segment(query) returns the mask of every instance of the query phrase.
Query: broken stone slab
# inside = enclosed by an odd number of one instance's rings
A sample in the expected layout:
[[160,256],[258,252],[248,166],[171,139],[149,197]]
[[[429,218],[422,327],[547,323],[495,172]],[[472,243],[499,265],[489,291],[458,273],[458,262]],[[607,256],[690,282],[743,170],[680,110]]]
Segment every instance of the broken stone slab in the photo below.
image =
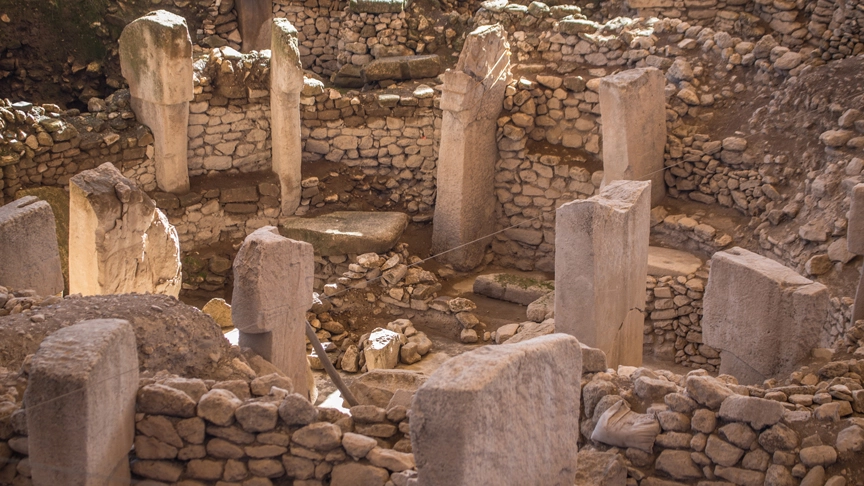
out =
[[519,331],[512,337],[503,342],[507,344],[514,344],[522,342],[541,336],[551,334],[555,332],[555,324],[552,318],[541,323],[531,322],[524,322],[519,325]]
[[70,235],[69,254],[70,292],[85,295],[100,295],[130,293],[154,293],[178,296],[181,285],[181,268],[179,240],[175,229],[147,194],[126,178],[110,163],[105,163],[94,169],[81,172],[70,179]]
[[274,365],[297,385],[306,381],[307,370],[305,329],[306,311],[311,308],[314,279],[314,258],[312,246],[304,242],[291,240],[280,235],[274,226],[265,226],[250,234],[243,242],[233,264],[234,286],[231,311],[233,324],[240,332],[239,341],[240,347],[249,347]]
[[363,343],[363,350],[368,370],[379,369],[391,369],[395,368],[399,361],[401,345],[400,334],[383,328],[375,328]]
[[482,295],[505,301],[517,303],[523,305],[528,305],[554,290],[554,281],[537,279],[520,275],[505,273],[478,275],[473,284],[473,292]]
[[362,375],[349,384],[349,388],[361,405],[374,405],[385,409],[398,390],[404,390],[413,394],[427,379],[427,375],[407,370],[394,370],[374,369]]
[[316,254],[323,256],[371,253],[386,253],[394,246],[407,226],[408,218],[407,214],[396,212],[380,212],[338,211],[329,214],[311,218],[289,217],[279,225],[279,231],[284,237],[312,243]]
[[601,78],[599,89],[601,116],[604,122],[602,127],[604,174],[602,187],[616,180],[651,180],[651,206],[658,204],[665,195],[664,162],[664,151],[667,138],[666,129],[665,79],[662,71],[653,67],[626,70],[619,73]]
[[577,466],[574,486],[625,486],[627,477],[627,468],[620,453],[609,451],[604,452],[583,450],[577,453]]
[[[411,441],[418,472],[418,484],[506,484],[572,484],[576,472],[579,429],[578,409],[580,400],[581,350],[577,339],[566,335],[549,335],[516,345],[484,347],[459,355],[445,362],[416,393],[411,408]],[[532,417],[528,420],[510,421],[507,428],[488,418],[494,410],[515,417]]]
[[703,262],[700,258],[690,253],[684,251],[654,246],[649,246],[648,251],[648,275],[657,277],[668,276],[686,276],[694,273],[702,266]]
[[404,56],[381,58],[372,61],[362,69],[364,79],[368,82],[386,80],[401,80],[433,78],[441,74],[441,59],[436,53],[428,55]]
[[27,414],[28,443],[33,483],[78,486],[102,484],[128,484],[131,479],[128,456],[135,433],[136,394],[138,389],[138,364],[135,333],[128,321],[116,319],[88,320],[56,331],[44,340],[33,357],[24,398]]
[[33,196],[27,196],[0,207],[0,285],[20,290],[31,289],[41,296],[55,295],[63,292],[64,286],[63,275],[56,231],[55,218],[51,207],[48,203]]
[[389,13],[400,13],[404,11],[405,4],[405,0],[350,0],[349,5],[350,12],[359,13],[370,13],[374,14]]
[[526,311],[526,315],[527,319],[536,322],[542,322],[548,319],[554,319],[554,312],[555,292],[553,291],[546,294],[529,304]]
[[714,254],[703,303],[704,307],[702,322],[704,344],[720,350],[721,360],[720,373],[731,374],[743,384],[755,384],[777,374],[791,372],[810,352],[818,343],[822,326],[827,318],[829,300],[827,287],[803,277],[779,263],[741,248],[737,247]]
[[213,298],[205,304],[201,311],[205,314],[209,315],[221,328],[229,328],[234,327],[231,315],[231,307],[223,298]]
[[651,181],[613,181],[601,189],[601,193],[587,200],[579,200],[564,204],[556,210],[555,307],[556,331],[576,336],[582,342],[605,352],[610,366],[616,369],[618,365],[641,366],[647,263],[649,232]]

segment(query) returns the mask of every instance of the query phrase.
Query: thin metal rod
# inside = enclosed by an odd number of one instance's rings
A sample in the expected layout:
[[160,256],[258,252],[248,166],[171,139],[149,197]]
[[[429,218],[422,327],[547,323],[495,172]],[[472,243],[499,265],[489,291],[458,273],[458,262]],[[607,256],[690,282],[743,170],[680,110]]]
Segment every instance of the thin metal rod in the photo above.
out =
[[341,393],[343,397],[352,407],[359,405],[359,403],[348,388],[329,359],[310,322],[306,319],[306,335],[310,341],[324,368],[334,384]]

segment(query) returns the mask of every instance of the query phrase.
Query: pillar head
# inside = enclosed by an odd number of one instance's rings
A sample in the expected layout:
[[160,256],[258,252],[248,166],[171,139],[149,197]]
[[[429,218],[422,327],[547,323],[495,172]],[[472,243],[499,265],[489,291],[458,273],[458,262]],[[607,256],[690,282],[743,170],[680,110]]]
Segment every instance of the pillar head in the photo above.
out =
[[297,29],[285,18],[273,18],[271,32],[271,89],[283,92],[300,92],[303,87],[303,73],[298,46]]

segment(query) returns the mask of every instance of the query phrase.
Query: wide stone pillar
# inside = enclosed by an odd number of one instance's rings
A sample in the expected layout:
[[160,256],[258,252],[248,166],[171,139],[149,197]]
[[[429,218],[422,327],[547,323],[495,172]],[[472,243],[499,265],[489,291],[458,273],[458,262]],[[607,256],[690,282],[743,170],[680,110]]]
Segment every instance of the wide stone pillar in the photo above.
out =
[[132,107],[139,121],[148,126],[153,133],[155,141],[156,182],[160,190],[167,192],[182,193],[190,191],[187,161],[187,136],[189,112],[189,103],[193,98],[192,46],[185,18],[160,9],[137,19],[126,26],[119,39],[121,70],[129,85]]
[[0,207],[0,285],[19,290],[28,289],[35,290],[38,295],[47,296],[62,293],[64,284],[53,211],[47,202],[38,200],[35,196],[27,196]]
[[418,486],[452,485],[573,485],[575,481],[579,431],[580,387],[583,363],[580,343],[571,336],[552,334],[513,344],[481,347],[448,360],[416,391],[411,407],[411,441],[418,472]]
[[653,207],[665,197],[664,164],[664,150],[666,142],[665,81],[661,71],[653,67],[627,70],[601,79],[599,94],[602,123],[603,161],[604,176],[602,186],[617,180],[648,180],[652,182],[651,203]]
[[69,265],[69,280],[70,292],[85,295],[99,295],[129,293],[156,293],[178,297],[182,282],[179,239],[176,230],[147,194],[126,178],[110,163],[105,163],[95,169],[84,171],[70,178]]
[[583,343],[606,352],[609,367],[615,368],[619,365],[638,366],[642,364],[643,331],[650,222],[650,181],[614,181],[601,189],[600,194],[585,200],[577,200],[563,205],[556,211],[555,274],[555,309],[556,331],[573,335]]
[[474,241],[493,232],[495,226],[494,167],[499,155],[496,138],[498,117],[502,108],[505,89],[510,75],[510,51],[503,27],[497,24],[480,27],[469,34],[456,66],[443,74],[441,105],[443,112],[442,130],[437,171],[437,191],[432,242],[433,253],[439,253],[473,242],[468,245],[438,257],[439,262],[452,264],[458,270],[469,270],[481,263],[491,238]]
[[271,92],[272,168],[279,178],[281,190],[281,207],[283,216],[291,216],[299,207],[301,196],[301,167],[302,153],[300,108],[300,93],[304,84],[304,77],[298,47],[297,31],[289,21],[283,18],[277,18],[272,21],[271,61]]
[[711,260],[711,268],[703,302],[703,315],[701,321],[704,343],[720,351],[720,373],[734,375],[742,385],[758,384],[775,375],[785,375],[797,368],[798,364],[810,355],[811,350],[818,344],[821,330],[828,317],[829,297],[827,288],[800,275],[793,270],[775,261],[739,247],[715,253]]
[[242,38],[242,52],[247,53],[254,50],[260,51],[271,48],[271,41],[272,11],[273,0],[236,0],[235,7],[238,17],[238,23],[240,34]]
[[128,454],[134,439],[136,396],[138,385],[138,362],[135,333],[128,321],[116,319],[101,319],[85,321],[56,331],[44,340],[33,357],[28,384],[24,397],[28,432],[29,464],[34,486],[102,486],[131,483]]
[[296,390],[302,390],[306,381],[307,368],[305,328],[306,311],[311,307],[314,277],[314,260],[312,244],[281,237],[274,226],[265,226],[250,234],[244,241],[233,263],[234,287],[231,310],[233,324],[239,331],[239,343],[241,347],[249,347],[282,371],[293,381]]

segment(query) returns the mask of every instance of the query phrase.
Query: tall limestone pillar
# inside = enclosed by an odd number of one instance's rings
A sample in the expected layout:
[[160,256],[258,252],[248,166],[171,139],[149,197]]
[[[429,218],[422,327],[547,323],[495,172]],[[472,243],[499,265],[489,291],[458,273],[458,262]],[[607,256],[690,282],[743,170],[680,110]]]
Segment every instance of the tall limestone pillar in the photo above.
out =
[[150,13],[128,24],[119,38],[121,70],[129,85],[133,110],[140,121],[152,130],[155,142],[156,181],[159,189],[166,192],[183,193],[190,191],[187,161],[187,136],[189,112],[189,103],[193,98],[192,45],[185,19],[170,12],[159,10]]
[[652,67],[627,70],[601,79],[599,94],[602,123],[603,159],[604,176],[602,186],[617,180],[648,180],[652,181],[651,194],[651,206],[658,204],[665,196],[664,165],[664,151],[667,138],[665,116],[664,75],[657,69]]
[[615,369],[619,365],[638,366],[642,364],[643,327],[650,224],[650,181],[613,181],[590,199],[573,201],[563,205],[556,211],[555,308],[556,331],[574,335],[581,343],[604,350],[610,367]]
[[301,162],[302,152],[300,114],[299,108],[300,94],[304,84],[304,77],[299,55],[297,31],[290,22],[282,18],[275,18],[272,23],[271,56],[271,94],[272,168],[279,178],[281,190],[281,207],[283,216],[291,216],[299,206],[301,195]]
[[[501,111],[505,89],[510,75],[510,51],[503,27],[497,24],[478,28],[469,34],[455,68],[444,73],[441,102],[443,117],[437,176],[437,194],[432,242],[433,252],[438,253],[457,247],[489,234],[494,230],[494,167],[498,157],[497,134],[497,119]],[[492,238],[485,238],[480,241],[443,255],[438,259],[443,263],[448,263],[460,270],[469,270],[479,265]]]

